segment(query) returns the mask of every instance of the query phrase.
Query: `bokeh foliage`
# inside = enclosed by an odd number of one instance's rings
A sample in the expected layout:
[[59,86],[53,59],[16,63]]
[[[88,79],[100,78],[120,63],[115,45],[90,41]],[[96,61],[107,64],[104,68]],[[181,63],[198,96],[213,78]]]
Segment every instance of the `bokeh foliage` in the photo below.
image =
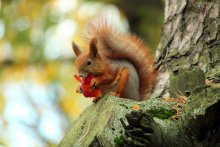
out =
[[151,49],[153,54],[155,52],[159,42],[160,38],[160,33],[163,22],[163,18],[164,0],[103,0],[86,0],[89,1],[95,1],[109,3],[116,5],[120,10],[122,15],[126,17],[128,21],[130,27],[130,31],[135,34],[136,34],[142,38]]

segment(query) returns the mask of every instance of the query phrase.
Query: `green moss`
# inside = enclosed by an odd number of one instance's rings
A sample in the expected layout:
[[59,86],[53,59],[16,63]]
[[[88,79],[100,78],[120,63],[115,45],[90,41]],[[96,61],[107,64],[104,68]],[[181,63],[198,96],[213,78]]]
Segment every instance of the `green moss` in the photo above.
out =
[[160,119],[169,119],[169,118],[177,113],[175,109],[171,109],[159,108],[160,109],[155,109],[147,110],[147,111],[152,117],[156,117]]
[[172,49],[171,48],[168,54],[169,57],[172,57],[177,55],[178,53],[178,49],[176,48]]
[[205,87],[205,75],[201,69],[195,68],[193,69],[183,69],[178,71],[178,73],[174,74],[175,73],[170,74],[170,86],[169,90],[171,97],[177,97],[177,95],[182,95],[189,96],[186,94],[189,94],[195,90],[201,87]]
[[171,68],[172,71],[175,71],[183,67],[189,67],[190,66],[189,62],[189,58],[187,57],[181,57],[183,58],[178,58],[178,60],[172,59]]
[[122,145],[124,141],[124,140],[123,136],[119,136],[118,138],[117,136],[114,140],[115,146],[118,147]]
[[206,109],[214,104],[218,101],[220,100],[220,89],[218,88],[213,87],[209,87],[204,91],[199,93],[193,94],[189,97],[189,100],[187,104],[184,108],[184,113],[185,113],[187,117],[192,116],[194,117],[200,115],[204,115],[206,111]]
[[124,104],[118,104],[121,106],[126,108],[127,110],[128,108],[128,106]]
[[220,67],[216,67],[211,69],[206,73],[206,76],[207,78],[212,80],[214,85],[214,83],[219,83],[220,81]]
[[211,98],[219,100],[220,98],[220,89],[219,88],[211,87],[209,88],[207,88],[207,94],[208,98]]

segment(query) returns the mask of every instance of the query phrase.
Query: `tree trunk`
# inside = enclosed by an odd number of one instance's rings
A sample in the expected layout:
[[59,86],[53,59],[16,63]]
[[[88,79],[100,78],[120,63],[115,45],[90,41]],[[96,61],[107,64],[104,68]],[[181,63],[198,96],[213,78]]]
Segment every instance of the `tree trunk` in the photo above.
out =
[[[171,72],[177,75],[180,69],[187,69],[191,70],[195,67],[199,67],[205,74],[207,79],[212,80],[215,82],[220,82],[219,74],[220,72],[220,20],[220,0],[215,0],[211,1],[207,0],[166,0],[165,3],[165,12],[164,25],[162,33],[161,41],[158,47],[156,54],[156,63],[163,77]],[[166,82],[163,83],[162,88],[158,94],[160,96],[165,95],[170,93],[168,89],[173,85],[169,85],[169,74],[166,78]],[[190,91],[181,91],[180,90],[181,94],[188,95]],[[171,96],[173,96],[173,92],[171,90]]]
[[[165,0],[165,12],[164,25],[161,40],[156,53],[156,65],[159,71],[158,83],[153,94],[151,95],[151,99],[142,102],[138,102],[112,97],[105,97],[85,110],[78,120],[76,120],[71,128],[60,143],[59,147],[74,146],[88,146],[92,147],[117,146],[125,147],[129,146],[133,147],[137,146],[168,147],[177,146],[198,147],[202,146],[207,147],[220,146],[220,65],[220,0],[215,0],[211,1],[205,0]],[[132,107],[137,103],[141,109],[135,111]]]

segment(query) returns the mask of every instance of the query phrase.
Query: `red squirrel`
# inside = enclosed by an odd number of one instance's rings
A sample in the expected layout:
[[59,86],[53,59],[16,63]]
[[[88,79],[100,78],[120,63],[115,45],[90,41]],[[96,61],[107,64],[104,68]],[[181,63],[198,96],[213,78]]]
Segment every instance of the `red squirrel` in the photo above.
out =
[[92,22],[88,25],[86,37],[87,42],[89,45],[89,51],[85,53],[82,53],[80,48],[73,42],[72,47],[74,52],[76,56],[75,65],[78,72],[80,76],[85,77],[89,74],[93,74],[93,78],[91,82],[91,86],[97,87],[101,89],[103,94],[113,94],[119,97],[127,98],[135,100],[140,100],[147,99],[148,94],[151,92],[156,82],[157,72],[153,65],[153,58],[149,52],[149,49],[144,46],[141,40],[134,35],[119,32],[111,22],[105,19],[98,20]]

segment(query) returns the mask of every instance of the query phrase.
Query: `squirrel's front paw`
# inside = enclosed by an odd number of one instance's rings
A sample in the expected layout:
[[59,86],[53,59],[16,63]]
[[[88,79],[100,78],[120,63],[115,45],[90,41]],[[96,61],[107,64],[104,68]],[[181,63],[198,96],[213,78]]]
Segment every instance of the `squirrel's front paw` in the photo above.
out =
[[76,89],[76,93],[82,93],[82,90],[80,86]]
[[96,79],[92,79],[91,82],[91,84],[89,84],[93,87],[96,87],[98,85],[98,81]]
[[102,97],[94,97],[93,99],[93,103],[95,103]]

